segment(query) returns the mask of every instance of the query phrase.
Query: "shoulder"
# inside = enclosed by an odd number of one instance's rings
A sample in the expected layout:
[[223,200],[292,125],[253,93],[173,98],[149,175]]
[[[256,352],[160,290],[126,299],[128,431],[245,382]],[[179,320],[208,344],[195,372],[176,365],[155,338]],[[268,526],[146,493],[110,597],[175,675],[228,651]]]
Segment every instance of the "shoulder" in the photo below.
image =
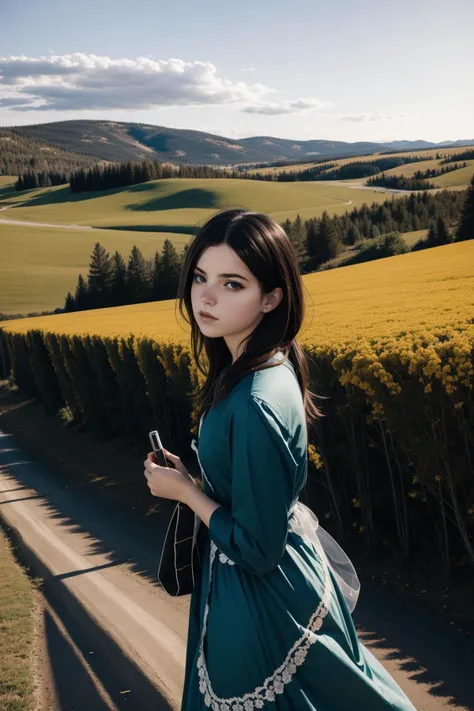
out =
[[285,430],[289,433],[293,432],[305,419],[304,406],[302,394],[296,375],[291,364],[282,362],[276,366],[256,371],[245,376],[235,389],[232,399],[232,411],[242,417],[251,417],[259,416],[274,422],[281,430]]

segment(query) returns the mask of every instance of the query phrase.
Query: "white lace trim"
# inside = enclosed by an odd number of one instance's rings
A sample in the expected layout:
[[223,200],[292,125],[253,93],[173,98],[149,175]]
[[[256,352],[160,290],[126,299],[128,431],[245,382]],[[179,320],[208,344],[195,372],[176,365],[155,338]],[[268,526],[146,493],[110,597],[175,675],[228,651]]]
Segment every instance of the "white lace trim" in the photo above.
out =
[[[213,690],[208,671],[203,647],[207,626],[207,621],[209,609],[209,592],[212,580],[212,570],[215,557],[218,549],[215,543],[211,540],[210,553],[210,569],[208,593],[205,608],[197,663],[198,673],[200,679],[199,686],[200,691],[204,696],[204,703],[214,711],[252,711],[263,708],[267,702],[274,702],[277,695],[283,693],[285,685],[289,684],[298,667],[303,664],[310,646],[318,640],[316,632],[320,629],[329,610],[332,589],[327,558],[321,545],[317,543],[318,553],[323,563],[324,570],[323,593],[322,598],[317,608],[311,617],[302,635],[293,645],[281,666],[276,669],[273,674],[266,679],[262,685],[240,697],[222,698],[218,697]],[[230,564],[235,564],[219,551],[219,561],[223,555]]]
[[219,560],[221,563],[225,563],[229,565],[234,566],[235,564],[235,562],[233,561],[226,555],[218,549],[217,549],[219,552]]

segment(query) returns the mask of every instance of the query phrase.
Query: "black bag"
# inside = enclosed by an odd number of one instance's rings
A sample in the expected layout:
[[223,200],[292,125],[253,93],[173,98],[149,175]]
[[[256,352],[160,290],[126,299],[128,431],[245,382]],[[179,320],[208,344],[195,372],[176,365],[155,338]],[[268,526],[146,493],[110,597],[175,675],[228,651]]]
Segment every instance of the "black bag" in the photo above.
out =
[[[182,502],[178,502],[174,509],[165,536],[158,571],[158,580],[169,595],[178,596],[191,593],[200,575],[201,570],[203,547],[207,532],[205,526],[191,508]],[[195,528],[197,529],[196,537],[194,534]]]

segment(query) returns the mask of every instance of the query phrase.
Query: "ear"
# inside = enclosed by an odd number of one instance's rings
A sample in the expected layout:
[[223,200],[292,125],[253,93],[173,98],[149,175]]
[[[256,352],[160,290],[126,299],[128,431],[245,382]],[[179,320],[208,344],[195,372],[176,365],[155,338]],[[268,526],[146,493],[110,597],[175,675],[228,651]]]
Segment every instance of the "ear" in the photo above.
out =
[[273,291],[266,295],[264,304],[263,309],[264,312],[268,312],[274,309],[281,301],[283,297],[283,292],[281,288],[277,288],[273,290]]

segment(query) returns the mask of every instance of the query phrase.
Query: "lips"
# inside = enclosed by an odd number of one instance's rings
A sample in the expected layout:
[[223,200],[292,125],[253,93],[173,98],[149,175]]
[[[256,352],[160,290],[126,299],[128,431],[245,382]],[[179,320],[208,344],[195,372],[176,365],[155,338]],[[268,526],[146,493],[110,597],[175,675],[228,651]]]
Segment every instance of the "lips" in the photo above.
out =
[[199,315],[202,317],[208,318],[214,320],[218,320],[217,318],[205,312],[199,312]]

